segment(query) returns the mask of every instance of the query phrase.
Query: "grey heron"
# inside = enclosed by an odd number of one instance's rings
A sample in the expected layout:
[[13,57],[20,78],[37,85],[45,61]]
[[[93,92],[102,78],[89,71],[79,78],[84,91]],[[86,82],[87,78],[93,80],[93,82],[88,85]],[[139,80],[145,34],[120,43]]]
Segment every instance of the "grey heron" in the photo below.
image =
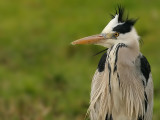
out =
[[111,20],[103,30],[100,34],[82,38],[72,42],[73,45],[78,44],[94,44],[103,46],[109,49],[104,53],[99,62],[98,67],[93,77],[91,87],[90,101],[90,105],[88,109],[90,116],[90,120],[152,120],[153,106],[153,86],[151,70],[150,65],[145,56],[140,52],[139,43],[140,38],[136,31],[134,27],[136,20],[134,19],[130,19],[124,16],[124,8],[119,5],[114,16],[113,14]]

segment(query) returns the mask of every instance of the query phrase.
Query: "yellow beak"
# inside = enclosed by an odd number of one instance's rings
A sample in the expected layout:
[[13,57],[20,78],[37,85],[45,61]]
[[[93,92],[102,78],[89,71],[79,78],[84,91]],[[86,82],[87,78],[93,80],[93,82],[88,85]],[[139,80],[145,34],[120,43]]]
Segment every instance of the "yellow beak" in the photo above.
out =
[[99,34],[97,35],[96,35],[85,37],[81,39],[79,39],[75,41],[74,40],[71,44],[73,45],[80,44],[95,44],[101,41],[101,40],[105,40],[105,37],[103,35]]

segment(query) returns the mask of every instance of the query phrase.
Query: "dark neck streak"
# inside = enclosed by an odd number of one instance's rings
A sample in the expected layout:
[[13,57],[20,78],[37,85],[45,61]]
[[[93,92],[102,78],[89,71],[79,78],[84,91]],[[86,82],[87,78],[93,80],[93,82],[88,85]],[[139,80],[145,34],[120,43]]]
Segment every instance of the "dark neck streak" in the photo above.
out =
[[118,55],[119,48],[126,47],[128,46],[123,43],[119,43],[116,47],[115,53],[115,57],[114,68],[114,74],[117,70],[117,67]]
[[[108,66],[109,76],[109,93],[111,93],[111,66],[109,62],[109,61],[108,62]],[[108,54],[107,59],[108,60],[109,60],[109,58],[110,53],[112,50],[114,46],[112,46],[109,50]]]
[[109,93],[111,93],[111,83],[110,85],[111,81],[111,67],[109,62],[108,61],[108,65],[109,77]]

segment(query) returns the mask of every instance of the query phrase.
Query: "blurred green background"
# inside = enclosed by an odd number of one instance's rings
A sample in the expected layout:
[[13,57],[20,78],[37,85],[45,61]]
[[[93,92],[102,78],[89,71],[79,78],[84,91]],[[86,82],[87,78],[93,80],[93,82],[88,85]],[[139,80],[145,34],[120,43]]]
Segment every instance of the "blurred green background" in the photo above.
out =
[[1,0],[0,3],[0,120],[83,120],[85,116],[89,104],[90,86],[92,77],[97,67],[97,65],[101,55],[94,56],[92,55],[103,49],[103,47],[91,45],[85,46],[71,46],[70,42],[76,39],[86,36],[100,33],[105,26],[109,22],[110,18],[109,14],[114,12],[117,3],[120,3],[126,7],[126,12],[130,13],[130,17],[139,18],[139,19],[135,26],[144,43],[141,47],[141,51],[148,59],[151,65],[154,82],[154,111],[153,120],[160,120],[160,58],[160,0],[122,0],[116,1],[98,0],[100,1],[92,0],[22,0]]

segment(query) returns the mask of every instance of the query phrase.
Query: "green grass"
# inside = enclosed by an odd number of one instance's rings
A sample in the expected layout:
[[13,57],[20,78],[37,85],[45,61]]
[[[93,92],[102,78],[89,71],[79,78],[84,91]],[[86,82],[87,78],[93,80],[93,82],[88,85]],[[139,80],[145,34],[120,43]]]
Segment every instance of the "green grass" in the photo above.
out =
[[5,120],[80,120],[84,119],[89,103],[90,86],[92,77],[97,66],[99,60],[101,56],[100,55],[93,57],[92,55],[104,48],[97,46],[71,46],[70,44],[73,40],[90,35],[100,33],[109,21],[110,19],[109,13],[113,13],[117,3],[120,3],[126,7],[127,12],[129,12],[131,17],[135,17],[139,19],[135,27],[145,43],[141,47],[141,51],[148,59],[151,65],[154,82],[154,111],[153,120],[160,120],[159,110],[160,112],[160,68],[160,48],[159,50],[160,40],[159,30],[160,24],[160,3],[158,0],[152,1],[137,0],[131,1],[125,0],[109,1],[103,0],[99,1],[93,0],[84,0],[86,1],[78,0],[61,0],[57,1],[47,0],[17,0],[13,1],[5,0],[0,2],[0,97],[0,119]]

